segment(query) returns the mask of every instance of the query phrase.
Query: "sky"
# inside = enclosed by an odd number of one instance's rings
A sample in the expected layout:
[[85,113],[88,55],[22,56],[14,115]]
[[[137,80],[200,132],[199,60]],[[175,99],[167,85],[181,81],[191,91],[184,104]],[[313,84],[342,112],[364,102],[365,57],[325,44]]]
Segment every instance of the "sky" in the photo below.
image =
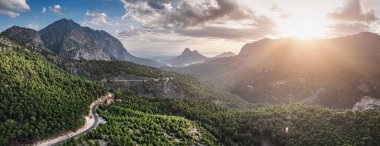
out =
[[40,30],[53,22],[62,18],[72,19],[83,26],[106,31],[120,40],[129,52],[137,56],[151,58],[161,56],[174,56],[180,54],[184,48],[196,49],[203,54],[210,56],[229,51],[237,53],[244,44],[268,37],[272,38],[295,37],[302,39],[319,38],[327,38],[350,35],[365,31],[380,33],[380,0],[0,0],[0,31],[4,30],[11,26],[16,25]]

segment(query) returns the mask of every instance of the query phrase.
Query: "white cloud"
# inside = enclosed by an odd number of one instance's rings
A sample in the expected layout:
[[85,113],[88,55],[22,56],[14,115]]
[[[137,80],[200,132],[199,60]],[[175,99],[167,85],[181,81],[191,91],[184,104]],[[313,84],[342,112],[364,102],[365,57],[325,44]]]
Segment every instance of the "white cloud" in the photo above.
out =
[[24,12],[30,10],[30,8],[28,4],[27,5],[26,0],[1,0],[0,3],[0,14],[10,16],[8,17],[14,18],[20,15],[20,12]]
[[55,6],[50,6],[48,7],[50,11],[57,13],[59,13],[59,15],[62,11],[62,7],[59,5],[53,5]]
[[339,8],[332,12],[328,14],[328,17],[332,19],[334,23],[332,25],[328,26],[331,34],[337,36],[344,35],[348,35],[361,32],[368,31],[375,31],[376,33],[376,28],[373,26],[377,26],[378,22],[378,19],[375,12],[371,7],[371,5],[365,5],[365,1],[361,0],[344,0],[343,3],[342,7]]
[[25,28],[29,28],[32,29],[37,30],[39,26],[38,24],[33,22],[34,23],[30,23],[24,26],[27,27]]
[[163,0],[130,0],[126,1],[122,0],[126,13],[122,18],[125,20],[127,19],[135,22],[136,28],[132,29],[128,28],[121,29],[118,35],[121,37],[131,37],[135,35],[145,36],[150,35],[156,35],[167,34],[162,38],[167,38],[171,35],[183,36],[195,38],[218,38],[223,39],[250,40],[264,37],[269,34],[274,34],[275,22],[270,18],[262,15],[258,15],[251,9],[245,6],[239,4],[237,0]]
[[336,20],[345,21],[364,21],[369,22],[378,20],[373,9],[364,7],[361,0],[347,0],[342,8],[335,12],[333,12],[329,14],[330,18],[332,18]]
[[100,25],[107,24],[105,25],[110,25],[112,24],[107,21],[108,17],[108,15],[107,14],[102,12],[98,12],[87,10],[85,14],[85,15],[87,18],[88,19],[83,22],[83,25],[88,25],[92,24],[95,25]]
[[42,7],[42,8],[41,12],[44,13],[45,13],[47,9],[45,8],[47,7]]
[[6,11],[0,10],[0,14],[9,16],[10,18],[14,18],[20,15],[20,13],[18,13],[11,11]]

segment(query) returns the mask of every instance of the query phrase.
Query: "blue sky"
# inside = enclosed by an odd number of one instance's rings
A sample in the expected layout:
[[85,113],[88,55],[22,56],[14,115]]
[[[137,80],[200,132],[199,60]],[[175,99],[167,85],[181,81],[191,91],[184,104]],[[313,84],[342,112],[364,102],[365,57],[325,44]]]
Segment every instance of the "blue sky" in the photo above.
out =
[[119,39],[127,49],[135,55],[143,57],[166,56],[176,56],[185,48],[195,49],[206,55],[215,55],[219,53],[230,51],[237,53],[244,44],[267,37],[274,38],[289,37],[312,38],[326,38],[349,35],[365,31],[380,33],[380,0],[264,0],[134,0],[0,0],[0,31],[14,25],[22,26],[39,30],[51,23],[62,18],[72,19],[83,26],[104,30]]
[[[59,19],[63,18],[67,18],[72,19],[77,22],[81,22],[85,20],[85,14],[87,10],[92,10],[102,12],[107,12],[108,17],[122,16],[125,12],[122,2],[119,0],[28,0],[27,3],[31,9],[26,12],[21,12],[18,17],[12,18],[6,15],[0,15],[0,29],[4,30],[8,27],[14,25],[25,26],[32,23],[38,24],[38,30],[53,22]],[[54,12],[49,10],[49,7],[55,7],[53,6],[58,5],[62,8],[61,12]],[[46,12],[42,12],[42,8],[46,8]]]

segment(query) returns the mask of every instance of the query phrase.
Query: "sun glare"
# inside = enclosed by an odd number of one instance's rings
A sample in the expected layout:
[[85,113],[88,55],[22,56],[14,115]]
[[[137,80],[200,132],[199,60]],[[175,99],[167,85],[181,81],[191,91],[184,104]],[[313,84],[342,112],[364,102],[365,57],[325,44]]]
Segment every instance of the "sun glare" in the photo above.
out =
[[278,29],[281,37],[295,37],[299,39],[307,39],[325,37],[327,32],[326,28],[328,21],[323,19],[302,18],[288,18],[279,23],[279,25]]

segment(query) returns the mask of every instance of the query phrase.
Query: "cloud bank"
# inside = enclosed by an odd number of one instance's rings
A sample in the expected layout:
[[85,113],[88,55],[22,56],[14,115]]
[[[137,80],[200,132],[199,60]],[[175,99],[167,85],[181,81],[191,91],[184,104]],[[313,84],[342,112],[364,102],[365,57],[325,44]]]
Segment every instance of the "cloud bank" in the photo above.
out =
[[360,0],[347,0],[343,7],[336,11],[329,14],[330,18],[332,18],[336,20],[345,21],[368,21],[366,22],[376,21],[377,19],[373,10],[369,8],[364,8]]
[[20,12],[24,12],[30,10],[30,8],[28,4],[27,5],[26,0],[1,0],[0,3],[0,14],[10,16],[8,17],[14,18],[20,15]]
[[87,17],[85,21],[82,23],[85,25],[91,25],[89,24],[98,25],[103,25],[101,24],[111,25],[111,23],[106,19],[108,19],[108,15],[106,13],[93,11],[91,10],[87,10],[85,14],[86,18]]
[[364,7],[363,2],[364,1],[358,0],[345,0],[343,6],[328,14],[328,17],[332,19],[335,23],[333,25],[329,26],[331,33],[331,34],[340,36],[341,35],[345,35],[350,34],[367,31],[371,31],[371,25],[378,23],[378,19],[376,15],[374,10],[368,7]]
[[48,8],[51,12],[55,12],[56,13],[61,14],[62,10],[62,7],[59,5],[55,5],[53,6],[49,6]]
[[[253,32],[258,31],[262,33],[263,29],[267,30],[274,26],[274,21],[264,16],[258,16],[250,9],[244,6],[238,4],[237,0],[168,0],[123,0],[124,6],[126,13],[122,18],[134,20],[138,23],[140,28],[128,29],[119,33],[122,36],[130,36],[134,34],[149,33],[159,32],[163,33],[175,33],[182,36],[222,38],[227,39],[234,39],[234,36],[240,36],[235,39],[249,38],[250,39],[254,37]],[[235,27],[237,23],[240,27]]]

